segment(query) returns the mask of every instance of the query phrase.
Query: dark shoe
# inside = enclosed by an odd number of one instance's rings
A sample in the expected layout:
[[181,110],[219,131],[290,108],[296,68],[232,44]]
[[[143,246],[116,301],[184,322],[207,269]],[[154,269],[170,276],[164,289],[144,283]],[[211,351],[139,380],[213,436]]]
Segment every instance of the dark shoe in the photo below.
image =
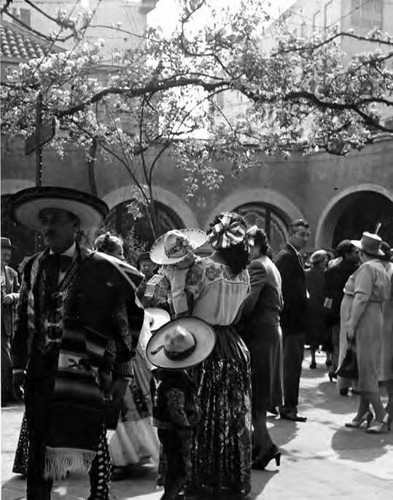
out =
[[341,388],[339,391],[340,396],[348,396],[349,390],[348,388]]
[[278,416],[279,413],[276,407],[272,406],[274,407],[269,408],[268,411],[270,413],[273,415]]
[[291,412],[285,413],[285,412],[280,414],[280,418],[286,420],[288,420],[296,422],[306,422],[307,420],[308,419],[304,416],[302,416],[294,412],[293,413]]
[[330,372],[329,370],[328,375],[330,382],[332,382],[337,379],[337,376],[335,372],[331,371]]
[[278,466],[280,466],[281,453],[277,447],[277,446],[273,444],[269,451],[265,454],[256,458],[253,462],[252,465],[252,469],[257,470],[264,470],[268,464],[272,459],[275,459],[277,467]]
[[360,395],[360,391],[356,391],[358,390],[352,388],[351,391],[353,395]]
[[327,367],[328,367],[332,366],[333,362],[331,361],[333,360],[327,359],[325,363]]
[[315,361],[312,361],[310,364],[310,369],[316,369],[317,365]]

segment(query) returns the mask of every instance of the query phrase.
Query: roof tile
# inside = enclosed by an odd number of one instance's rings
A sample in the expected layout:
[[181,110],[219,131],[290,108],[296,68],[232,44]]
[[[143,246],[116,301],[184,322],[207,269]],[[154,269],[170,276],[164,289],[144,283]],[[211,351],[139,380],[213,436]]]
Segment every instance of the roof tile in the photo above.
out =
[[41,43],[37,41],[37,37],[29,36],[28,32],[21,34],[17,28],[8,23],[3,23],[5,24],[0,26],[0,57],[10,57],[25,60],[29,58],[34,58],[41,57],[45,54],[46,50],[51,48],[50,42],[42,41]]

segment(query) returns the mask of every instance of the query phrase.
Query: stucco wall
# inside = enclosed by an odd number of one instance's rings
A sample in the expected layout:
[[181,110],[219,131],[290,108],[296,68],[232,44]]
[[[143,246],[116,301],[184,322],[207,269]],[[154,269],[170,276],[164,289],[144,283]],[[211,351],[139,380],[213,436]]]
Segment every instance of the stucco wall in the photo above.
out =
[[[195,198],[189,201],[185,199],[182,173],[175,166],[175,159],[167,154],[162,157],[157,166],[155,181],[155,195],[158,200],[171,207],[187,225],[205,228],[213,215],[220,210],[230,210],[247,203],[265,203],[279,210],[283,215],[286,222],[297,216],[303,216],[310,221],[313,237],[310,245],[330,245],[334,221],[330,212],[338,202],[352,193],[361,190],[377,192],[393,201],[393,171],[392,167],[393,141],[386,141],[369,146],[361,151],[354,152],[344,158],[321,153],[306,157],[294,155],[287,160],[261,157],[258,167],[250,169],[237,178],[227,176],[219,190],[211,192],[204,190]],[[59,185],[89,191],[86,162],[82,151],[72,150],[61,160],[51,148],[44,150],[44,185]],[[35,176],[35,156],[25,157],[22,141],[13,141],[12,149],[2,148],[2,194],[8,194],[33,183]],[[112,207],[131,198],[130,178],[123,166],[108,162],[100,156],[96,166],[96,176],[99,196],[109,202]],[[218,168],[223,172],[228,172],[228,166],[222,163]]]

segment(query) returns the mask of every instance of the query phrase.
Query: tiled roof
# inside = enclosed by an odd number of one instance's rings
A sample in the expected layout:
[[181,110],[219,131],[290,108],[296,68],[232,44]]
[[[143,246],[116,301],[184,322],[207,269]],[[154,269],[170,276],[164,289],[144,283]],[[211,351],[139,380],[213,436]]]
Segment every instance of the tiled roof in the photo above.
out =
[[7,22],[3,22],[0,28],[0,54],[2,58],[11,57],[9,58],[26,59],[36,58],[44,56],[51,44],[44,40],[41,41],[38,36],[30,35],[27,30],[23,30]]

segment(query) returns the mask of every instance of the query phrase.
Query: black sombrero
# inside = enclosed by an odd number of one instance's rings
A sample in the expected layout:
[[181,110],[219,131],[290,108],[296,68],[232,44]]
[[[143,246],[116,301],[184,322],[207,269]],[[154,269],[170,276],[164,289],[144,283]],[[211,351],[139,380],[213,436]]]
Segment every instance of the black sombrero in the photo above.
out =
[[41,226],[40,224],[39,215],[42,210],[50,208],[63,209],[77,216],[80,222],[80,229],[87,229],[99,226],[108,215],[109,209],[106,203],[91,194],[68,188],[52,186],[30,188],[20,191],[12,195],[10,199],[11,212],[14,220],[31,229],[39,230]]

